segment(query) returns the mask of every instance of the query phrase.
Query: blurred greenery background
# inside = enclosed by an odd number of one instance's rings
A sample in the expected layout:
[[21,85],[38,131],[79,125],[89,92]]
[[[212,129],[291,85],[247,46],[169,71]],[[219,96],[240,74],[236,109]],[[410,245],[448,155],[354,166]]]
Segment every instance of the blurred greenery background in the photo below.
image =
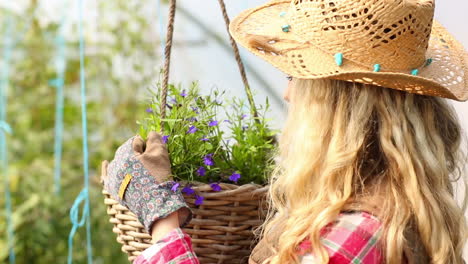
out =
[[[57,78],[54,63],[56,52],[54,41],[60,26],[55,22],[45,23],[39,19],[38,1],[30,0],[23,13],[16,14],[0,9],[0,25],[4,25],[8,16],[14,20],[14,37],[17,41],[10,66],[10,82],[8,92],[7,117],[14,133],[7,137],[10,161],[9,167],[10,187],[12,195],[15,248],[17,263],[66,263],[68,235],[70,231],[69,208],[83,186],[81,118],[80,114],[78,37],[66,37],[67,65],[65,83],[64,129],[62,167],[62,189],[60,194],[54,193],[54,163],[55,87],[49,84],[50,80]],[[86,71],[88,91],[88,122],[90,157],[90,185],[92,243],[95,263],[128,263],[125,254],[121,252],[105,213],[100,187],[98,172],[102,160],[111,159],[116,148],[127,137],[138,131],[135,122],[144,112],[144,100],[134,94],[144,93],[155,76],[158,57],[155,46],[160,45],[146,36],[151,36],[149,22],[141,14],[144,10],[144,0],[139,4],[124,0],[117,0],[112,2],[100,1],[97,7],[121,15],[109,23],[99,23],[102,39],[87,39]],[[0,263],[8,263],[4,196],[2,191],[0,198]],[[85,229],[81,227],[75,238],[74,263],[86,263]],[[116,69],[117,63],[125,66],[125,70],[133,74],[122,74]],[[77,36],[75,24],[68,34]],[[3,26],[2,33],[7,29]]]

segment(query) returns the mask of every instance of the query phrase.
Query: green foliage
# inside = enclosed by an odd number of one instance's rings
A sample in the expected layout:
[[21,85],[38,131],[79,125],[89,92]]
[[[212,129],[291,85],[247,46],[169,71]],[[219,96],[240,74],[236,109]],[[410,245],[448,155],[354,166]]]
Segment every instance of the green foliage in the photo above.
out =
[[[40,3],[44,9],[48,1],[31,0],[29,6],[19,14],[0,9],[0,37],[4,40],[4,27],[7,17],[13,16],[16,43],[14,47],[8,93],[7,120],[12,127],[14,134],[7,136],[9,163],[8,173],[12,195],[13,215],[15,234],[14,245],[18,263],[66,263],[68,234],[70,230],[69,210],[75,198],[83,187],[83,179],[81,133],[81,109],[79,103],[79,64],[76,25],[66,34],[67,66],[65,86],[64,133],[62,165],[62,190],[60,194],[54,194],[54,136],[55,88],[49,85],[49,80],[56,78],[53,58],[57,55],[53,40],[58,33],[58,13],[48,17],[37,11]],[[117,0],[111,2],[101,1],[97,4],[100,14],[98,28],[85,27],[86,32],[93,30],[86,40],[86,67],[88,94],[88,122],[90,157],[90,185],[92,243],[95,263],[128,263],[127,257],[120,249],[121,245],[117,243],[103,203],[99,178],[101,160],[112,159],[115,149],[136,130],[135,119],[143,118],[143,106],[136,95],[143,94],[151,81],[159,61],[154,48],[158,43],[148,37],[159,35],[152,31],[149,23],[155,21],[145,18],[145,2]],[[8,263],[4,195],[2,186],[0,194],[0,263]],[[75,236],[74,263],[86,263],[86,237],[83,227]],[[100,38],[91,39],[95,34],[99,34]],[[77,21],[69,21],[72,25]]]
[[[148,116],[141,122],[140,135],[145,138],[149,131],[161,131],[161,122],[163,126],[162,133],[167,142],[168,150],[170,154],[173,176],[177,181],[191,182],[195,181],[209,183],[227,182],[248,183],[266,184],[267,178],[273,168],[274,138],[276,131],[270,129],[265,115],[269,107],[268,101],[263,109],[264,113],[258,117],[253,117],[246,114],[248,109],[242,100],[234,98],[225,103],[220,101],[225,98],[225,93],[213,89],[209,95],[201,95],[197,83],[192,83],[189,89],[185,89],[180,86],[169,85],[168,92],[168,101],[166,107],[166,118],[161,119],[160,85],[158,92],[153,97],[147,110]],[[240,180],[232,178],[232,174],[240,174]]]

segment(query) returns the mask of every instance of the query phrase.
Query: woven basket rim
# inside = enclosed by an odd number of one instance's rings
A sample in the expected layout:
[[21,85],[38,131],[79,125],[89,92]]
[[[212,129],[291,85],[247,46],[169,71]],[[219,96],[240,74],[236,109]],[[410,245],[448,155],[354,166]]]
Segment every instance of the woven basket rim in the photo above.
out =
[[[255,184],[236,185],[232,184],[219,184],[223,188],[230,188],[219,192],[214,192],[208,183],[195,182],[193,187],[195,191],[200,193],[209,201],[223,201],[230,204],[206,204],[195,207],[190,200],[188,195],[184,195],[189,205],[197,216],[183,230],[193,237],[194,249],[200,260],[211,263],[235,263],[231,260],[237,260],[241,263],[249,257],[253,244],[249,246],[251,250],[245,249],[246,243],[254,243],[256,237],[252,234],[248,235],[251,229],[260,225],[264,219],[263,213],[251,214],[257,210],[267,210],[264,203],[268,187]],[[152,245],[151,238],[139,221],[137,216],[113,198],[103,187],[101,192],[104,196],[104,203],[107,207],[107,214],[110,218],[109,222],[113,224],[113,231],[117,236],[117,242],[121,243],[121,248],[128,256],[129,261],[133,261],[145,250]],[[242,201],[231,201],[236,197],[240,197]],[[231,227],[231,221],[238,222]],[[214,193],[218,196],[208,196]],[[239,209],[233,210],[232,206]],[[219,215],[225,210],[225,214]],[[225,250],[232,247],[232,250]],[[245,193],[253,193],[251,195]]]

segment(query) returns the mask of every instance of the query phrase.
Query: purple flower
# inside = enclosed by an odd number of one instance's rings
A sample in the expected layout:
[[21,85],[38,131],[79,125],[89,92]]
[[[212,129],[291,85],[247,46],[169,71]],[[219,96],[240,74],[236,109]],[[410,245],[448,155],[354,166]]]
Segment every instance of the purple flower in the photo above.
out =
[[207,154],[203,159],[205,165],[210,166],[214,166],[214,160],[212,159],[213,155],[214,154]]
[[199,205],[203,204],[204,198],[204,197],[196,195],[195,196],[196,201],[195,199],[195,205],[199,206]]
[[174,184],[171,189],[173,192],[176,192],[180,185],[180,183],[176,182],[174,182]]
[[180,96],[185,97],[187,96],[187,94],[185,90],[183,90],[181,94],[180,95]]
[[214,120],[211,120],[213,121],[210,121],[208,125],[209,125],[209,127],[217,126],[218,125],[218,121]]
[[217,183],[211,183],[210,185],[213,191],[218,192],[222,190],[221,186]]
[[162,137],[163,143],[166,144],[167,144],[169,137],[169,135],[166,135]]
[[196,171],[199,176],[205,176],[206,174],[206,168],[202,166],[201,166],[196,170],[198,171]]
[[242,176],[238,173],[233,173],[229,178],[230,180],[236,183],[237,183],[237,182],[241,177]]
[[195,193],[196,192],[192,189],[190,185],[185,186],[182,190],[182,192],[188,195],[191,195]]
[[186,132],[189,134],[193,134],[199,130],[194,126],[190,126],[189,130]]
[[206,136],[202,136],[204,137],[200,138],[201,141],[206,141],[204,142],[209,141],[209,137],[208,139]]
[[198,108],[196,107],[191,107],[193,112],[196,112],[194,113],[199,114]]
[[153,109],[151,108],[147,108],[146,111],[148,113],[153,113]]

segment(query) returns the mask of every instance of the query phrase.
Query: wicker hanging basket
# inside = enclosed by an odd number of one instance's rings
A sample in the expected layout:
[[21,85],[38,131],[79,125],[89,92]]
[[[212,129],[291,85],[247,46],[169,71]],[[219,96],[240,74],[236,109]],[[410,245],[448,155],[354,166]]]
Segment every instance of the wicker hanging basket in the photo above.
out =
[[[192,187],[198,195],[202,195],[205,199],[203,205],[196,206],[194,196],[185,196],[185,200],[194,213],[193,219],[183,230],[191,236],[194,250],[202,264],[215,263],[246,263],[255,243],[253,230],[262,224],[265,218],[267,206],[265,201],[267,187],[252,184],[248,184],[240,186],[221,183],[222,191],[213,192],[209,184],[196,184]],[[146,249],[152,245],[150,236],[134,214],[111,197],[107,191],[103,190],[107,212],[113,225],[113,232],[117,234],[117,241],[122,244],[122,251],[128,254],[128,258],[131,262]]]
[[[252,184],[239,186],[231,184],[220,183],[222,190],[214,193],[210,185],[201,183],[192,183],[196,194],[204,197],[203,205],[196,206],[194,196],[185,196],[185,200],[194,213],[193,218],[184,230],[191,236],[195,253],[202,264],[215,263],[219,264],[228,263],[248,263],[248,259],[255,243],[253,230],[264,222],[267,210],[266,195],[268,187]],[[122,251],[129,255],[128,260],[132,261],[146,249],[152,245],[150,236],[134,214],[111,197],[109,193],[103,190],[107,212],[110,217],[110,222],[114,225],[113,232],[117,234],[117,241],[122,244]],[[165,51],[165,60],[161,96],[161,118],[165,118],[171,52],[176,4],[176,0],[170,0],[169,15]],[[258,115],[242,61],[239,54],[238,48],[233,38],[229,35],[230,41],[244,86],[249,103],[252,116],[257,117]],[[229,26],[229,20],[223,0],[218,0],[227,30]]]

